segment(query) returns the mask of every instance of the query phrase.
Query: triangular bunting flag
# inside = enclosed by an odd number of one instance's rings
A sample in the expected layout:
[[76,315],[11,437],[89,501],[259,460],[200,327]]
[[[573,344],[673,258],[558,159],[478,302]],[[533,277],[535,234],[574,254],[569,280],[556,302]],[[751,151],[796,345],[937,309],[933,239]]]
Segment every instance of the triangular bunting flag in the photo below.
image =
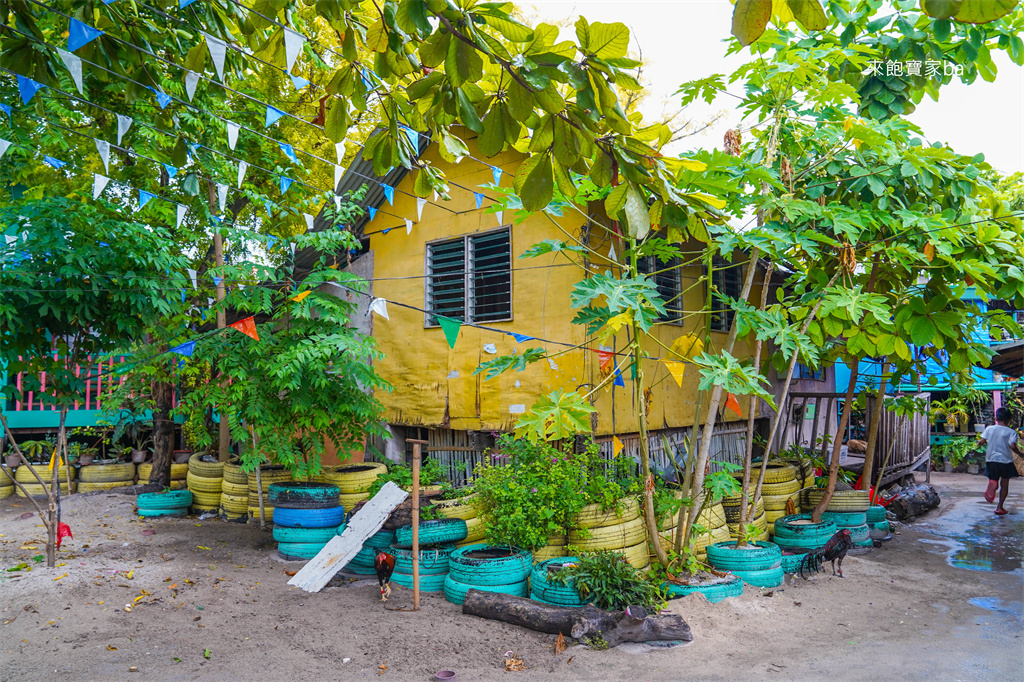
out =
[[174,178],[178,172],[178,168],[169,164],[164,163],[163,166],[169,178]]
[[499,226],[503,226],[503,211],[497,211],[495,215],[496,215],[497,221]]
[[480,193],[473,193],[476,201],[476,208],[481,209],[484,198],[484,195]]
[[239,131],[241,126],[238,124],[227,120],[226,126],[229,149],[234,150],[237,142]]
[[156,198],[156,195],[143,190],[139,190],[139,209],[141,210],[151,199]]
[[176,207],[177,218],[176,221],[176,227],[180,228],[184,218],[187,213],[188,209],[186,205],[181,204],[177,204]]
[[173,98],[169,95],[158,90],[152,89],[155,95],[159,106],[162,110],[171,103]]
[[306,223],[307,230],[312,231],[314,226],[314,216],[305,212],[303,215]]
[[43,86],[43,84],[26,77],[18,75],[17,80],[20,97],[23,104],[28,104],[34,96]]
[[117,121],[117,143],[120,147],[123,137],[129,129],[133,122],[133,118],[119,114],[116,115]]
[[371,221],[374,219],[378,211],[378,209],[373,207],[367,207],[368,214]]
[[237,183],[237,187],[241,188],[248,165],[246,161],[242,160],[243,161],[239,161],[238,170]]
[[109,150],[110,146],[108,142],[98,139],[94,139],[95,145],[103,163],[106,172],[109,172]]
[[334,189],[336,189],[340,183],[344,172],[344,168],[339,165],[334,165]]
[[93,196],[95,200],[99,198],[109,181],[109,178],[99,174],[94,174]]
[[615,378],[613,384],[614,386],[625,387],[624,379],[623,378],[621,372],[616,363],[614,368]]
[[389,320],[387,308],[387,301],[382,298],[374,298],[371,302],[369,309],[371,312],[375,312],[384,318]]
[[277,122],[286,113],[274,107],[268,105],[266,110],[265,123],[265,128]]
[[197,275],[197,271],[190,268],[186,270],[190,278],[192,283],[193,289],[198,289]]
[[381,184],[383,192],[389,203],[392,207],[394,205],[393,201],[394,195],[394,187],[386,184]]
[[224,212],[226,204],[228,189],[227,184],[217,183],[216,188],[217,189],[218,201],[219,206],[222,213]]
[[292,184],[293,180],[285,176],[281,176],[279,180],[279,184],[281,193],[284,194]]
[[432,191],[433,201],[436,203],[438,200],[438,194],[436,190],[434,190]]
[[333,198],[335,206],[336,211],[340,212],[341,205],[341,199],[339,195],[333,195]]
[[344,140],[335,144],[337,163],[339,165],[342,163],[345,152],[345,142]]
[[2,158],[8,149],[12,146],[12,142],[5,140],[0,140],[0,158]]
[[403,126],[404,131],[409,141],[411,146],[414,150],[418,150],[419,146],[419,133],[411,128],[406,126]]
[[195,349],[196,343],[195,341],[189,341],[169,349],[170,352],[185,356],[186,357],[192,357]]
[[310,295],[311,290],[307,290],[300,293],[295,296],[289,299],[296,302],[302,302],[306,297]]
[[614,359],[614,352],[600,350],[596,351],[600,358],[599,365],[603,373],[611,367]]
[[617,457],[621,453],[624,448],[623,443],[616,437],[618,436],[613,435],[612,440],[613,457]]
[[182,9],[190,5],[197,0],[179,0],[179,9]]
[[278,238],[272,235],[267,235],[266,248],[268,250],[272,249]]
[[60,169],[67,164],[63,161],[50,156],[44,156],[44,162],[56,169]]
[[435,317],[446,338],[450,348],[454,349],[462,323],[458,320],[439,315]]
[[280,142],[279,146],[282,152],[290,159],[297,164],[298,161],[293,148],[289,143]]
[[617,258],[616,252],[615,251],[613,243],[610,247],[608,257],[611,262],[616,262]]
[[296,90],[301,90],[310,84],[307,79],[289,74],[289,76]]
[[222,40],[204,33],[205,40],[219,80],[223,83],[224,79],[223,72],[226,53],[226,43]]
[[492,173],[495,185],[500,185],[500,181],[502,176],[503,170],[495,166],[492,166]]
[[518,343],[522,343],[531,340],[536,340],[532,337],[512,332],[507,332],[507,334],[513,336],[517,344]]
[[259,342],[259,339],[253,315],[249,317],[244,318],[228,326],[237,330]]
[[67,51],[56,48],[58,55],[68,70],[80,94],[84,94],[83,81],[83,71],[81,58]]
[[10,118],[12,111],[10,105],[0,103],[0,111],[2,111],[7,114],[9,118]]
[[685,371],[685,364],[681,362],[670,360],[662,360],[679,387],[682,387],[682,381]]
[[67,46],[68,51],[73,52],[104,34],[102,30],[97,29],[72,18],[69,25],[69,30]]
[[197,85],[200,79],[200,74],[194,71],[188,71],[185,76],[184,80],[186,93],[191,102],[194,98]]
[[422,215],[423,209],[427,202],[427,199],[418,197],[417,200],[417,222],[422,221]]
[[405,223],[407,235],[411,234],[413,223],[410,219],[405,219]]
[[733,411],[738,417],[742,418],[742,412],[741,414],[740,406],[736,397],[733,393],[727,393],[727,398],[725,404],[725,408]]
[[212,279],[215,285],[215,287],[219,287],[223,281],[223,278],[217,276],[213,276]]
[[286,27],[283,29],[286,63],[286,71],[290,72],[302,48],[305,38],[300,34]]

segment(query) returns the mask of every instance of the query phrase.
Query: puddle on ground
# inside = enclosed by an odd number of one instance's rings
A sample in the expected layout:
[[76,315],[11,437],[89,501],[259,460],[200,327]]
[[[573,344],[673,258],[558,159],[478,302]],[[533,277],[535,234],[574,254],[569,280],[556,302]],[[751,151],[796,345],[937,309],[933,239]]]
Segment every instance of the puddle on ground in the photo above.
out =
[[1018,621],[1024,620],[1024,608],[1020,602],[1007,602],[995,597],[978,597],[967,600],[969,603],[980,608],[991,611],[1006,614]]
[[[991,507],[976,505],[973,500],[965,500],[942,516],[916,525],[917,529],[927,531],[947,540],[928,541],[922,538],[923,542],[946,545],[949,549],[948,560],[952,566],[965,569],[1009,573],[1024,573],[1021,560],[1024,553],[1024,513],[1018,512],[1000,518],[991,513]],[[989,512],[984,517],[980,512]]]

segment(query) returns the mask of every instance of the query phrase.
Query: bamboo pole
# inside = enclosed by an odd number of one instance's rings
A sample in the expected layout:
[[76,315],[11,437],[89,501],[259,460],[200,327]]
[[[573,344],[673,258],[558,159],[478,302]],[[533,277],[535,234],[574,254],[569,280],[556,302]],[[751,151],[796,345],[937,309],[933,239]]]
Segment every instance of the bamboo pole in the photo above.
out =
[[419,564],[419,535],[418,531],[419,517],[419,479],[421,459],[421,449],[423,445],[428,445],[427,441],[410,439],[406,441],[413,443],[412,480],[412,553],[413,583],[413,610],[418,612],[420,599]]

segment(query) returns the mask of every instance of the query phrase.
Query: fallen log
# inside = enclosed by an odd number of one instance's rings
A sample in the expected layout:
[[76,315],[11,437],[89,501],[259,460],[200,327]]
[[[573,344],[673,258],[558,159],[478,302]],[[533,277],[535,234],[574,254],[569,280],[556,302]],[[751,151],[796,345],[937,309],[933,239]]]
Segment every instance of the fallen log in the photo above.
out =
[[610,647],[627,642],[672,641],[692,641],[691,629],[682,617],[674,614],[651,615],[640,606],[631,606],[620,612],[605,611],[589,605],[578,608],[549,605],[519,597],[470,589],[466,595],[463,607],[464,614],[505,622],[548,634],[560,634],[582,640],[600,635]]

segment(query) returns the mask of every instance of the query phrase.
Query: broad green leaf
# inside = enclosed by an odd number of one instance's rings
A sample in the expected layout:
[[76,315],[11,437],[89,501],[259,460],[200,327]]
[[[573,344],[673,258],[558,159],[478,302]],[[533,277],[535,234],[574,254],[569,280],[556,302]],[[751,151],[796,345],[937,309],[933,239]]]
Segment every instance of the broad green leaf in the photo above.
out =
[[456,94],[461,122],[475,132],[480,133],[484,132],[484,127],[477,114],[476,109],[463,88],[457,88]]
[[444,159],[450,163],[459,163],[461,159],[469,155],[469,150],[466,144],[460,139],[442,128],[441,132],[441,143],[439,146],[439,152]]
[[515,431],[517,437],[524,437],[535,443],[541,440],[559,440],[571,437],[578,433],[591,431],[589,415],[596,409],[576,392],[563,393],[559,390],[541,398],[531,407],[530,411],[522,416],[517,423]]
[[626,196],[624,207],[624,213],[629,235],[634,239],[641,240],[647,236],[651,228],[648,206],[637,187],[630,182]]
[[926,14],[936,19],[947,19],[957,14],[960,10],[963,0],[921,0],[921,7]]
[[350,121],[345,100],[338,98],[331,98],[328,103],[324,127],[325,133],[332,142],[338,143],[343,141],[347,134]]
[[495,103],[482,121],[483,130],[478,139],[478,145],[482,153],[488,157],[493,157],[502,151],[504,147],[506,134],[504,126],[504,118],[500,112],[505,105],[501,103]]
[[511,114],[518,120],[524,121],[533,113],[534,103],[534,95],[524,87],[514,80],[509,84],[507,91],[508,96],[507,101]]
[[953,18],[958,22],[976,24],[982,24],[994,21],[1010,13],[1018,3],[1019,0],[963,0],[960,9]]
[[828,26],[828,20],[823,9],[819,3],[819,0],[786,0],[788,6],[794,17],[806,31],[822,30]]
[[366,48],[372,51],[383,53],[388,49],[388,34],[383,19],[379,19],[368,28],[366,36]]
[[556,117],[554,123],[554,131],[553,152],[556,159],[566,166],[573,166],[578,162],[580,155],[580,145],[579,132],[560,117]]
[[535,257],[550,253],[560,253],[564,252],[571,253],[585,253],[586,249],[581,246],[564,242],[554,239],[546,239],[529,247],[520,257],[522,259]]
[[771,17],[772,7],[772,0],[736,0],[732,21],[732,33],[740,42],[744,46],[750,45],[762,35]]
[[474,370],[473,375],[484,373],[485,380],[490,380],[509,370],[520,372],[525,371],[527,365],[544,359],[547,355],[547,350],[539,348],[528,348],[521,353],[513,355],[501,356],[490,361],[482,363]]
[[547,152],[529,157],[519,168],[514,179],[514,187],[522,202],[524,209],[531,211],[543,210],[553,198],[554,184],[549,154]]
[[587,53],[601,59],[612,59],[626,56],[629,44],[629,29],[621,22],[607,23],[596,22],[589,24],[581,17],[576,24],[576,30],[581,48]]
[[552,164],[555,181],[559,192],[566,197],[571,199],[577,195],[577,189],[567,169],[559,162],[557,158],[552,158]]
[[937,330],[933,322],[928,317],[918,317],[912,322],[909,330],[912,342],[917,346],[922,347],[934,342]]
[[629,187],[627,183],[622,183],[612,189],[608,196],[605,199],[605,210],[608,216],[616,220],[617,217],[624,207],[626,202],[626,195]]
[[513,42],[522,43],[527,43],[534,40],[534,31],[528,27],[518,22],[506,13],[496,9],[489,9],[476,13],[484,17],[487,25],[501,33],[505,38]]

